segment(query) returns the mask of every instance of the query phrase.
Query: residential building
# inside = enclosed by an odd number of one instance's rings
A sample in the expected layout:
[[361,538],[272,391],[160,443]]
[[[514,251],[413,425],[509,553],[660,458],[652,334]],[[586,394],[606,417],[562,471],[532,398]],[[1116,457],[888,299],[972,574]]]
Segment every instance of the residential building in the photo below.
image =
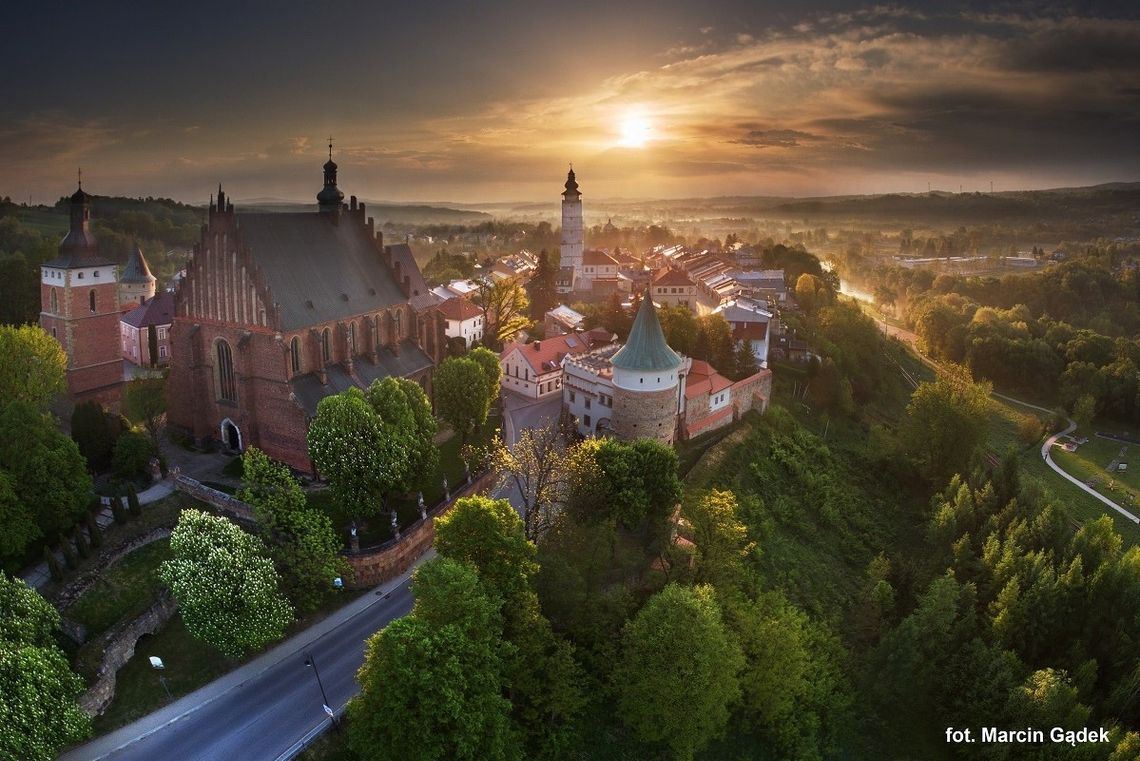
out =
[[[164,291],[148,301],[123,314],[120,321],[120,337],[122,348],[122,358],[136,365],[152,367],[168,365],[170,361],[170,331],[173,323],[174,305],[174,294],[168,291]],[[154,334],[153,349],[150,335]]]
[[738,344],[746,340],[751,342],[752,351],[760,367],[766,367],[772,335],[778,325],[778,319],[773,310],[753,299],[739,297],[723,303],[715,309],[713,313],[722,315],[731,328],[733,338]]
[[435,308],[441,315],[444,321],[444,334],[449,338],[462,338],[466,347],[470,348],[475,342],[482,340],[484,333],[484,315],[482,309],[467,299],[458,297],[453,297],[438,304]]
[[562,303],[556,307],[546,312],[544,318],[544,338],[551,338],[582,330],[585,316]]
[[670,306],[680,305],[692,308],[696,306],[697,296],[697,285],[691,275],[682,269],[670,267],[664,267],[655,274],[651,281],[651,289],[652,299],[659,304]]
[[503,372],[501,383],[502,389],[535,399],[544,398],[561,391],[563,380],[562,360],[568,355],[578,354],[611,341],[614,335],[603,329],[595,329],[590,331],[576,332],[528,343],[512,342],[506,345],[500,355]]

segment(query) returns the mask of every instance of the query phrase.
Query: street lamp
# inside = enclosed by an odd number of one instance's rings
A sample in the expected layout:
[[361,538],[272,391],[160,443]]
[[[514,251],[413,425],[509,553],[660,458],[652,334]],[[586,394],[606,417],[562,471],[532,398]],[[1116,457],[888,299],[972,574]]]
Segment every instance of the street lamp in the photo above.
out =
[[308,651],[304,651],[306,667],[312,667],[321,693],[323,702],[322,706],[324,711],[330,718],[334,728],[338,728],[338,724],[334,710],[330,707],[317,666],[314,659]]
[[150,664],[158,673],[158,677],[160,682],[164,688],[169,699],[173,699],[163,674],[164,664],[161,658],[157,656],[150,656],[149,659]]

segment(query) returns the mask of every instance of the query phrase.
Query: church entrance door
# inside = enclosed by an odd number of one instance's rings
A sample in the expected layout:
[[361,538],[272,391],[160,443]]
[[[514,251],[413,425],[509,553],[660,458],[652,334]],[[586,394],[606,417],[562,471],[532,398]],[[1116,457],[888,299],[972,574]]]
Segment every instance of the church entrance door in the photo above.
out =
[[232,421],[227,418],[222,424],[221,429],[223,441],[228,448],[234,451],[242,452],[242,444],[240,432],[238,428]]

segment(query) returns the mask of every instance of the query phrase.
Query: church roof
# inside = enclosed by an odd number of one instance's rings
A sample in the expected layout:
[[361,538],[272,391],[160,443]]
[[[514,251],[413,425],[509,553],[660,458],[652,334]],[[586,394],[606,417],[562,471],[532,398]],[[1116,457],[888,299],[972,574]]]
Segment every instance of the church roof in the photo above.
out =
[[612,365],[622,369],[638,371],[669,370],[678,368],[682,363],[680,356],[669,347],[664,337],[652,299],[646,294],[643,299],[624,347],[612,357]]
[[242,239],[262,273],[280,309],[281,330],[292,330],[315,324],[333,321],[406,302],[405,297],[384,262],[375,244],[364,227],[343,218],[338,225],[331,214],[311,213],[238,213],[237,220]]
[[131,252],[119,278],[119,283],[135,283],[142,284],[151,283],[156,281],[140,249],[136,246]]
[[322,384],[315,373],[309,373],[293,378],[290,384],[295,399],[310,417],[315,416],[317,406],[323,398],[342,392],[351,387],[366,388],[375,380],[387,377],[407,377],[432,366],[431,360],[413,341],[405,340],[400,343],[399,353],[395,354],[388,347],[377,351],[377,361],[375,365],[363,358],[358,358],[353,364],[353,372],[349,373],[344,364],[330,364],[325,367],[328,384]]

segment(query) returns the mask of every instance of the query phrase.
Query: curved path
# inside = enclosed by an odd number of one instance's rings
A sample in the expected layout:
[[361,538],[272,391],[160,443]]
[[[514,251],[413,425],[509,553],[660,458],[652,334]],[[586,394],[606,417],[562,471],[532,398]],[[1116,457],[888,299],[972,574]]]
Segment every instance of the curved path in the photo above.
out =
[[[1059,438],[1073,432],[1077,427],[1075,421],[1066,417],[1068,424],[1065,429],[1048,437],[1042,446],[1041,453],[1043,459],[1050,468],[1077,487],[1096,498],[1135,524],[1140,524],[1140,519],[1116,503],[1073,476],[1056,464],[1051,455],[1051,450]],[[993,391],[991,396],[1052,415],[1055,411],[1025,402]]]

